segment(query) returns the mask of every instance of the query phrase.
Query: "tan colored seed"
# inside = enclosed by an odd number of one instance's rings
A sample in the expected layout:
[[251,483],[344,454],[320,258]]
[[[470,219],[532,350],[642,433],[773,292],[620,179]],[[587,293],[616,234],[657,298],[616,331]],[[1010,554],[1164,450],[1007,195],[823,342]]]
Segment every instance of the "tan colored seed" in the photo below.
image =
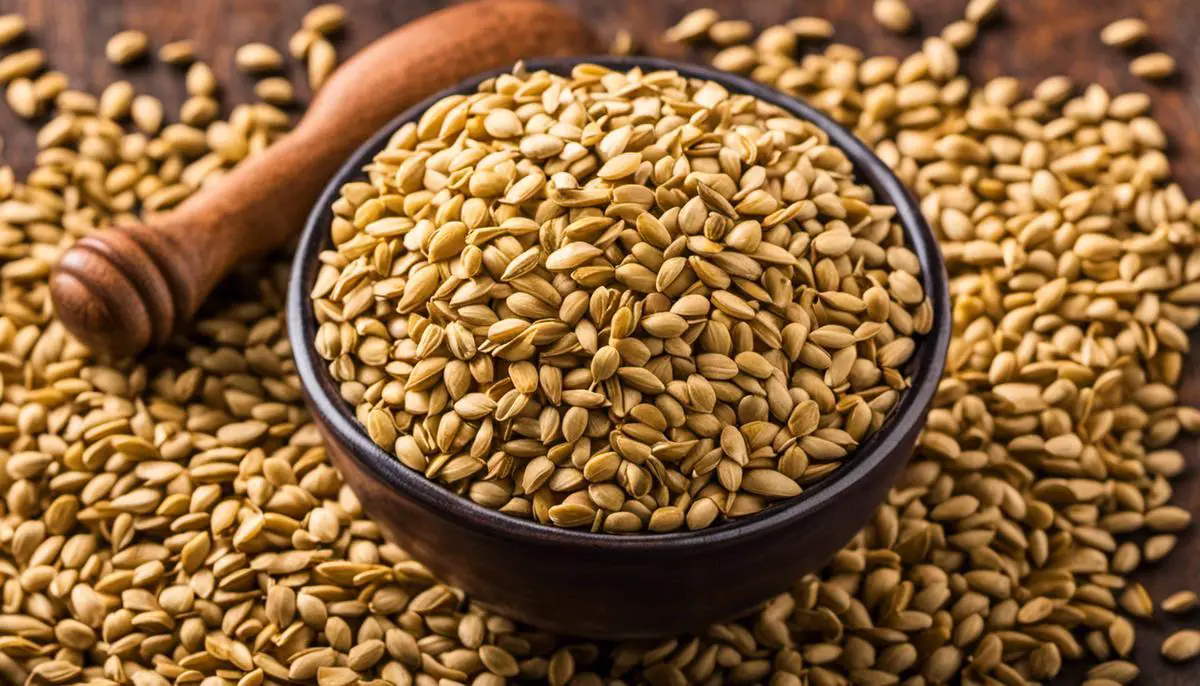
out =
[[276,49],[263,43],[248,43],[238,48],[235,54],[235,64],[239,70],[249,73],[257,73],[278,71],[282,65],[282,57]]
[[1101,40],[1107,45],[1117,47],[1129,47],[1144,39],[1148,33],[1148,26],[1144,21],[1138,18],[1123,18],[1115,21],[1105,26],[1100,33]]
[[137,30],[127,30],[118,33],[111,37],[105,46],[105,55],[109,62],[119,65],[129,64],[143,57],[146,53],[149,42],[145,33]]
[[1174,58],[1165,53],[1157,52],[1136,57],[1130,64],[1130,73],[1141,78],[1155,80],[1165,79],[1175,74],[1176,66]]
[[1161,606],[1164,611],[1173,614],[1181,614],[1186,613],[1197,607],[1197,594],[1191,591],[1179,591],[1169,596],[1162,601]]
[[211,68],[203,62],[195,62],[188,69],[185,80],[185,85],[187,93],[192,96],[212,96],[217,90],[216,78]]
[[23,35],[24,35],[27,29],[27,24],[25,20],[21,15],[15,14],[8,14],[6,15],[0,15],[0,45],[7,45]]
[[321,37],[321,34],[307,29],[300,29],[289,38],[288,45],[288,52],[295,60],[302,60],[306,58],[309,49],[313,43]]
[[303,29],[327,35],[338,31],[344,24],[346,12],[340,5],[332,3],[315,6],[303,16],[301,23]]
[[6,101],[15,114],[26,119],[36,116],[39,110],[40,102],[37,97],[32,81],[24,76],[10,81],[5,92]]
[[753,36],[753,26],[749,21],[739,20],[724,20],[713,23],[708,29],[708,38],[717,45],[723,47],[741,43]]
[[309,87],[314,92],[320,89],[336,66],[336,53],[331,43],[326,40],[318,38],[311,43],[307,50],[307,71]]
[[833,25],[825,18],[807,16],[791,19],[786,26],[793,31],[798,38],[808,40],[823,40],[832,37],[834,30]]
[[158,52],[158,58],[167,63],[174,65],[188,65],[196,59],[196,46],[194,42],[190,40],[179,40],[170,42],[163,45]]
[[292,104],[295,99],[294,90],[290,81],[282,77],[270,77],[260,80],[255,86],[255,94],[263,100],[274,105],[284,106]]
[[876,21],[887,30],[900,34],[906,33],[912,28],[914,21],[913,13],[904,0],[874,0],[872,12]]
[[1185,629],[1176,632],[1165,639],[1161,647],[1161,654],[1172,662],[1181,663],[1191,661],[1200,655],[1200,631]]
[[609,53],[614,55],[623,56],[627,56],[635,54],[638,49],[637,42],[632,33],[624,29],[619,29],[609,44]]
[[704,36],[719,19],[719,14],[714,10],[705,8],[695,10],[687,14],[676,24],[666,31],[666,39],[675,42],[687,42]]
[[967,20],[979,25],[984,23],[996,15],[1000,4],[1000,0],[969,0],[963,14]]
[[41,69],[45,62],[45,56],[40,49],[32,48],[7,55],[0,59],[0,84],[6,84],[15,78],[24,77],[29,77]]

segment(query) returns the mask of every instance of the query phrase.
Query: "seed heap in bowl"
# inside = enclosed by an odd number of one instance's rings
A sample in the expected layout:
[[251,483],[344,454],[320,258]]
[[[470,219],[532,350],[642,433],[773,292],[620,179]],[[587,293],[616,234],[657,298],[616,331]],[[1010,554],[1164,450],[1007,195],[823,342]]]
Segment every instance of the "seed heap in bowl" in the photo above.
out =
[[395,133],[367,169],[369,181],[348,183],[334,206],[333,237],[312,293],[319,322],[315,345],[373,440],[409,467],[486,507],[543,523],[615,533],[703,528],[727,518],[753,514],[831,475],[879,426],[908,384],[903,368],[932,321],[917,262],[890,207],[876,204],[872,189],[855,181],[853,166],[820,129],[754,97],[668,71],[623,73],[581,64],[568,76],[517,71],[485,82],[475,94],[449,96]]

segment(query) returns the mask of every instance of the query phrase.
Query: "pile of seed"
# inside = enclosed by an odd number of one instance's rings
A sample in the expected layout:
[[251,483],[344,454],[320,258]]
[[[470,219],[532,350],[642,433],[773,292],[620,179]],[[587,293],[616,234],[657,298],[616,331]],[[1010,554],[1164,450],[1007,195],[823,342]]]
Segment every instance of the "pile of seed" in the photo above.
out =
[[[925,52],[898,63],[830,45],[823,52],[759,71],[773,82],[790,69],[789,81],[873,142],[919,192],[954,258],[957,352],[921,453],[865,530],[828,565],[748,617],[688,636],[618,644],[580,642],[532,630],[476,606],[383,539],[328,461],[302,403],[283,328],[284,263],[250,269],[219,292],[206,315],[167,350],[136,362],[104,363],[68,337],[51,312],[45,273],[59,252],[81,234],[143,209],[141,195],[127,211],[97,181],[128,163],[148,176],[171,178],[184,161],[178,138],[146,147],[170,153],[124,157],[144,135],[98,113],[75,112],[70,135],[44,136],[38,167],[23,179],[0,166],[0,678],[10,683],[163,686],[286,683],[502,684],[509,680],[564,684],[972,684],[1048,682],[1066,660],[1086,659],[1095,686],[1130,683],[1140,671],[1128,658],[1138,622],[1157,605],[1196,624],[1195,587],[1156,601],[1128,576],[1167,555],[1191,517],[1171,504],[1170,480],[1185,468],[1183,456],[1167,446],[1178,429],[1196,429],[1197,412],[1174,407],[1174,389],[1198,297],[1192,242],[1200,214],[1173,182],[1162,152],[1166,142],[1140,95],[1111,96],[1094,87],[1074,98],[1065,79],[1049,80],[1026,99],[1008,78],[974,86],[956,75],[933,74]],[[1055,306],[1045,273],[1048,252],[1065,269],[1081,270]],[[1169,659],[1195,660],[1200,634],[1184,629],[1162,646]],[[981,144],[989,157],[960,159],[942,139],[955,134]],[[1097,254],[1084,235],[1119,241]],[[1027,324],[1004,318],[1029,306],[1037,313]]]
[[325,251],[312,294],[319,324],[315,345],[373,440],[405,464],[483,506],[542,523],[614,533],[703,528],[723,519],[753,514],[833,474],[881,423],[909,382],[902,370],[933,321],[915,254],[908,250],[893,207],[875,204],[872,189],[855,181],[851,163],[820,129],[756,98],[671,72],[617,71],[581,64],[568,76],[519,71],[487,82],[471,95],[446,97],[396,133],[368,167],[369,180],[346,184],[334,206],[333,249]]

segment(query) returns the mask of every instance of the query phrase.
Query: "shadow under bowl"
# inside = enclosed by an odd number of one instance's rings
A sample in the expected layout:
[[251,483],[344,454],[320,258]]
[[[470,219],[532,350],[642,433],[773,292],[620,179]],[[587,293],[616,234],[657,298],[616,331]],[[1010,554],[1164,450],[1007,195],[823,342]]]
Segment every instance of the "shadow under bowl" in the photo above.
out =
[[688,77],[718,81],[731,92],[750,94],[820,126],[853,163],[859,179],[874,188],[877,201],[895,206],[909,245],[921,263],[923,285],[934,309],[933,330],[920,338],[907,370],[913,383],[890,412],[882,428],[866,439],[835,474],[796,497],[753,515],[699,531],[624,536],[554,528],[491,511],[424,478],[371,441],[313,346],[316,323],[310,292],[319,267],[318,252],[330,247],[331,206],[343,184],[366,178],[362,170],[399,126],[416,119],[435,101],[447,95],[469,93],[498,72],[480,75],[412,107],[360,147],[328,184],[308,220],[295,256],[287,300],[288,331],[306,398],[334,462],[371,516],[395,542],[446,582],[462,589],[473,599],[509,617],[546,629],[571,635],[613,639],[648,638],[688,632],[734,616],[787,589],[798,578],[821,567],[866,524],[910,456],[942,375],[951,329],[946,273],[934,236],[908,192],[879,158],[853,135],[805,103],[738,76],[662,59],[594,57],[529,61],[526,68],[564,73],[583,61],[617,69],[674,70]]

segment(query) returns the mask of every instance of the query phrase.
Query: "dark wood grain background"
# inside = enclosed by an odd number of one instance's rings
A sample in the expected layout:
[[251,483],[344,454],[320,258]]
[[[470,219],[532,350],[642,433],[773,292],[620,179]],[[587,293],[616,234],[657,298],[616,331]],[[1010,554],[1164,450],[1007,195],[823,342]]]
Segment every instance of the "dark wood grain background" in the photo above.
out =
[[[1002,18],[985,29],[964,62],[972,77],[1016,76],[1029,86],[1048,75],[1066,74],[1080,84],[1098,82],[1115,93],[1139,89],[1153,96],[1155,115],[1172,138],[1172,160],[1179,178],[1190,197],[1200,197],[1200,0],[1001,0]],[[113,33],[129,27],[146,31],[154,46],[180,38],[194,39],[222,82],[225,108],[252,98],[253,79],[233,70],[233,51],[247,41],[266,41],[283,50],[303,13],[316,2],[307,0],[0,0],[0,12],[19,12],[29,20],[32,35],[24,42],[45,49],[52,66],[70,76],[72,86],[94,92],[116,79],[130,79],[140,91],[155,94],[174,112],[185,95],[181,70],[152,61],[129,68],[115,68],[103,60],[104,44]],[[750,19],[761,27],[803,14],[826,16],[836,23],[836,39],[862,48],[869,54],[907,55],[920,44],[917,36],[902,38],[885,33],[870,17],[871,0],[745,0],[559,0],[589,20],[606,40],[622,27],[632,32],[647,53],[688,58],[687,50],[661,42],[659,33],[689,10],[707,4],[729,17]],[[1101,44],[1096,34],[1106,23],[1125,16],[1141,16],[1151,25],[1152,45],[1175,56],[1182,74],[1161,86],[1150,85],[1128,74],[1128,54]],[[347,55],[393,27],[449,3],[437,0],[342,0],[351,17],[337,44],[340,57]],[[1200,686],[1200,665],[1170,667],[1158,657],[1159,644],[1168,631],[1185,626],[1200,627],[1200,614],[1178,619],[1158,617],[1153,622],[1139,622],[1135,661],[1142,667],[1141,683],[1168,686]],[[1171,557],[1139,574],[1156,601],[1181,588],[1200,590],[1200,537],[1189,531]],[[22,172],[31,166],[34,152],[32,129],[0,106],[0,133],[4,140],[3,158]],[[908,0],[920,20],[920,32],[928,36],[960,17],[967,0]],[[1181,446],[1190,459],[1191,471],[1177,483],[1176,502],[1200,515],[1200,442],[1189,438]],[[1192,354],[1182,394],[1183,402],[1200,405],[1200,356]],[[289,66],[296,83],[304,83],[300,65]],[[1078,682],[1077,670],[1066,683]]]

